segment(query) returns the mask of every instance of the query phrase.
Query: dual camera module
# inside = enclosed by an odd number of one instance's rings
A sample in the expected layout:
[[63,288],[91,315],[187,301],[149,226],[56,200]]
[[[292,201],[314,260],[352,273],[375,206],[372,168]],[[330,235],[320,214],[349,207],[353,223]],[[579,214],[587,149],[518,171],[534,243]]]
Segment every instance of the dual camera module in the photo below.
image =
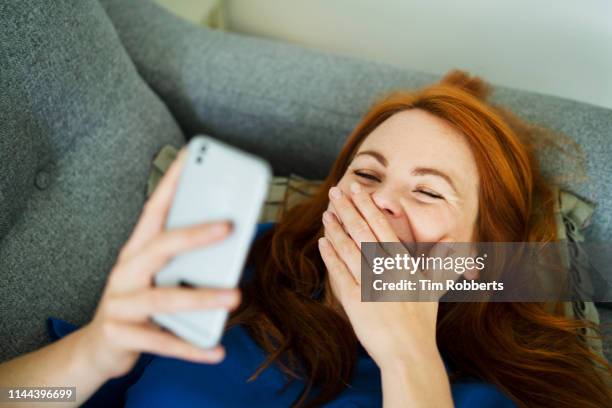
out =
[[202,145],[199,150],[199,153],[196,159],[196,163],[199,164],[201,164],[203,159],[203,155],[206,151],[207,147],[206,145]]

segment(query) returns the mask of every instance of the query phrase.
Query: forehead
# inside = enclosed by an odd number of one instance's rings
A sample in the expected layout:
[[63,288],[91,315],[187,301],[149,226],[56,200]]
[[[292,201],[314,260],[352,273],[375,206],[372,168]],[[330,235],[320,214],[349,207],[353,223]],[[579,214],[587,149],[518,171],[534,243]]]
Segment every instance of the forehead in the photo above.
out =
[[394,114],[382,123],[368,135],[357,151],[374,150],[379,152],[387,159],[389,169],[396,169],[407,172],[416,167],[434,167],[447,173],[462,184],[473,183],[478,176],[475,159],[467,140],[463,134],[446,121],[428,112],[418,109],[412,109]]
[[374,149],[382,152],[389,161],[396,157],[400,159],[413,156],[417,157],[427,153],[428,159],[434,159],[438,156],[464,158],[472,158],[472,154],[465,136],[446,121],[420,109],[412,109],[394,114],[382,123],[373,131],[369,134],[361,145],[358,151]]

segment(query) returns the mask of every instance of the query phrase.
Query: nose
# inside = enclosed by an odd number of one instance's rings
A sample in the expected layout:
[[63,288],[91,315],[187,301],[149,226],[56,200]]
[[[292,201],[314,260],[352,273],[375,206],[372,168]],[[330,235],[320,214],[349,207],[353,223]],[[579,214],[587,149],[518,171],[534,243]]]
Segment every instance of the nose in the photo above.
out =
[[372,199],[377,206],[382,211],[388,216],[392,218],[398,218],[402,217],[403,213],[402,207],[399,201],[399,193],[391,189],[387,188],[381,188],[371,194]]

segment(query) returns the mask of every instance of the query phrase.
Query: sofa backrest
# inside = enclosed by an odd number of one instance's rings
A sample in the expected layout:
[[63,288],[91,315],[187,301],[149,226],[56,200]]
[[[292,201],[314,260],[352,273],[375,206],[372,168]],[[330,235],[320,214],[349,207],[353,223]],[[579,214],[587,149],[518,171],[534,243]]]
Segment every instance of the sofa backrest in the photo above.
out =
[[[348,134],[375,99],[394,89],[412,89],[438,80],[440,76],[307,49],[286,43],[207,30],[178,18],[156,4],[142,0],[101,0],[113,22],[123,43],[143,77],[165,102],[188,134],[207,133],[263,156],[270,160],[277,174],[295,173],[315,180],[325,176]],[[561,186],[597,204],[592,224],[587,233],[589,240],[612,241],[612,110],[561,98],[496,86],[491,100],[505,106],[524,118],[568,135],[581,146],[587,160],[588,181],[582,181],[571,173],[575,170],[566,157],[548,153],[541,157],[545,173],[559,176],[568,180]]]

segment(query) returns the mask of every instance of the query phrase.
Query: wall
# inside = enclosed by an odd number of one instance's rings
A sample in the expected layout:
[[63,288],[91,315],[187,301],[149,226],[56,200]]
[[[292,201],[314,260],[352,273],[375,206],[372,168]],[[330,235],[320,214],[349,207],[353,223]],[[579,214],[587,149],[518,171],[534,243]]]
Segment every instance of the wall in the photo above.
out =
[[612,108],[612,0],[460,0],[226,0],[226,13],[229,28],[239,32],[288,41],[314,48],[369,58],[397,65],[441,74],[454,67],[465,69],[494,83],[570,98]]
[[205,21],[208,14],[217,2],[219,0],[156,0],[156,2],[183,18],[192,22],[199,24]]

